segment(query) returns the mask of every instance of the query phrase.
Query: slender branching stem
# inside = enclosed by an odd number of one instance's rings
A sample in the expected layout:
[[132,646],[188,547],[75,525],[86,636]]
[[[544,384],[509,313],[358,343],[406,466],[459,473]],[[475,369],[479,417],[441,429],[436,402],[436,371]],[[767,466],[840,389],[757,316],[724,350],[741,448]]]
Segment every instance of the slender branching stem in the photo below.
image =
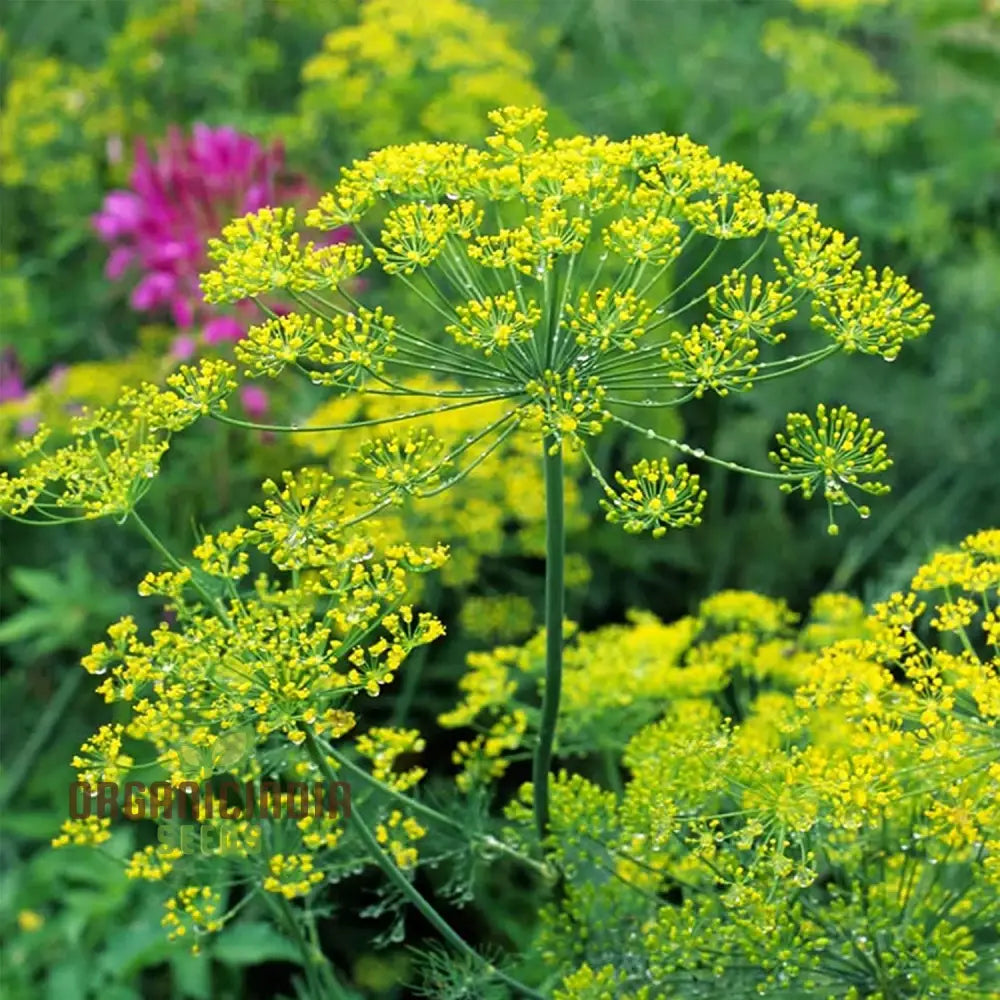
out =
[[160,539],[133,508],[129,512],[133,521],[147,540],[163,557],[167,564],[179,570],[183,565],[179,559],[173,555]]
[[[439,827],[459,837],[467,838],[471,835],[468,826],[375,777],[369,772],[355,763],[324,740],[317,739],[323,750],[353,779],[359,780],[374,791],[388,796]],[[490,852],[503,854],[533,869],[545,879],[552,879],[553,871],[490,834],[471,832],[474,841]]]
[[277,425],[261,424],[230,417],[217,410],[210,411],[208,415],[214,419],[224,423],[253,430],[281,433],[310,433],[352,430],[361,427],[384,425],[465,408],[514,396],[517,392],[493,393],[471,400],[395,414],[382,418],[351,421],[343,423],[326,425]]
[[349,995],[337,978],[328,960],[321,950],[307,940],[300,927],[294,910],[287,899],[262,890],[260,895],[281,923],[287,927],[299,951],[309,993],[310,1000],[348,1000]]
[[[424,917],[453,948],[473,959],[491,975],[514,991],[516,995],[534,1000],[544,1000],[541,994],[498,969],[468,944],[444,919],[434,907],[412,883],[380,845],[374,833],[361,817],[357,809],[352,809],[347,819],[373,860],[383,872],[389,881]],[[306,743],[310,756],[328,781],[336,781],[336,777],[324,755],[321,751],[311,730],[306,729]]]
[[734,471],[761,478],[788,482],[792,482],[801,477],[782,473],[774,473],[745,466],[710,455],[698,448],[694,448],[679,440],[660,434],[612,413],[611,418],[613,422],[644,434],[647,439],[661,442],[677,449],[688,455],[703,461]]

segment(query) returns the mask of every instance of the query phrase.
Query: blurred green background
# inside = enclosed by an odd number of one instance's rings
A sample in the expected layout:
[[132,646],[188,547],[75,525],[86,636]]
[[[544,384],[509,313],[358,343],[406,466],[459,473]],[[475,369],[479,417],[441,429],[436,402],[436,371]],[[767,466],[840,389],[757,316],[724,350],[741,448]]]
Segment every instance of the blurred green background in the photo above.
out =
[[[887,370],[881,360],[846,358],[736,399],[698,401],[681,413],[686,441],[737,461],[758,463],[787,412],[823,400],[847,404],[887,430],[893,493],[835,539],[825,535],[824,512],[718,468],[702,470],[710,498],[701,530],[623,547],[585,489],[569,542],[578,570],[568,613],[589,628],[622,619],[628,607],[648,608],[669,620],[721,587],[749,588],[785,598],[798,610],[822,589],[844,589],[873,600],[900,584],[933,547],[995,522],[1000,485],[1000,365],[1000,4],[995,0],[452,0],[7,0],[3,12],[0,132],[0,338],[0,452],[5,459],[38,419],[65,420],[77,407],[111,402],[123,384],[163,377],[176,362],[176,321],[167,310],[135,310],[128,300],[135,281],[105,277],[108,250],[91,222],[109,192],[127,186],[140,139],[156,150],[171,126],[230,126],[266,146],[281,143],[286,171],[319,192],[333,183],[339,166],[385,142],[481,136],[486,109],[517,100],[544,102],[556,134],[681,132],[750,168],[768,189],[787,189],[820,206],[824,221],[859,237],[867,262],[907,274],[937,314],[934,329]],[[164,939],[155,887],[128,882],[115,862],[133,850],[130,830],[116,832],[103,865],[88,851],[48,849],[65,814],[71,755],[108,713],[78,662],[110,622],[125,613],[151,624],[134,588],[151,563],[142,540],[108,522],[36,530],[3,522],[0,909],[4,995],[11,998],[268,997],[287,991],[295,951],[266,925],[239,925],[219,938],[208,961],[177,953]],[[165,472],[144,504],[146,518],[181,551],[253,503],[262,478],[313,459],[296,444],[201,425],[177,441]],[[478,550],[470,572],[429,594],[453,635],[425,669],[409,717],[427,723],[451,700],[467,649],[529,631],[531,608],[489,602],[499,594],[539,597],[542,567],[535,545],[511,538],[500,517],[499,538]],[[331,948],[362,997],[396,998],[405,950],[374,951],[366,927],[339,926]],[[513,885],[496,889],[497,922],[515,926],[526,902]],[[608,437],[603,458],[634,459],[622,442]],[[449,745],[431,742],[430,759],[447,771]],[[268,405],[289,413],[306,403],[277,395]]]

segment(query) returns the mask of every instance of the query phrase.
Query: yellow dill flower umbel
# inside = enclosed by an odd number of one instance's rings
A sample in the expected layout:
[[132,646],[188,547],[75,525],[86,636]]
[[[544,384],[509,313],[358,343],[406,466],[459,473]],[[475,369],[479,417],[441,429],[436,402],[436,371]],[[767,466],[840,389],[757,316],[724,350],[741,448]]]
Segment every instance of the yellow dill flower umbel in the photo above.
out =
[[[863,482],[862,475],[889,467],[880,436],[846,409],[819,410],[819,427],[810,431],[800,414],[790,416],[792,435],[779,435],[778,472],[767,472],[716,459],[635,420],[646,409],[671,408],[710,392],[722,397],[810,366],[841,350],[895,359],[905,341],[926,333],[931,317],[919,294],[899,275],[859,268],[857,241],[820,222],[817,209],[786,192],[763,192],[752,173],[682,136],[652,134],[615,142],[603,136],[551,139],[542,108],[511,106],[489,113],[494,129],[481,147],[451,142],[419,142],[385,147],[343,169],[339,183],[306,215],[305,224],[321,230],[353,226],[358,241],[320,250],[302,244],[291,209],[269,208],[231,223],[210,249],[218,268],[202,278],[206,294],[214,301],[288,291],[299,309],[254,328],[240,354],[250,376],[272,376],[293,369],[336,391],[335,402],[363,389],[411,403],[363,425],[427,418],[458,409],[496,413],[459,446],[439,453],[438,464],[409,462],[383,473],[416,500],[434,497],[525,435],[544,438],[548,455],[582,451],[606,494],[611,488],[587,452],[588,439],[612,429],[632,430],[700,460],[776,480],[784,489],[823,494],[829,507],[857,506],[848,491],[884,492],[883,484]],[[368,266],[425,301],[436,320],[420,325],[354,303],[347,283]],[[685,492],[670,486],[641,502],[643,517],[619,518],[621,498],[607,508],[622,523],[662,530],[696,523],[701,501],[674,501]],[[788,341],[803,302],[812,304],[812,323],[829,335],[826,346],[783,357],[774,350]],[[388,434],[380,444],[366,444],[369,456],[401,455],[414,447],[412,436]],[[745,259],[738,267],[712,267],[719,245],[732,244]],[[693,474],[658,463],[663,482]],[[330,429],[349,430],[358,410]]]
[[361,151],[387,144],[425,139],[475,140],[484,114],[501,103],[537,104],[541,97],[531,78],[533,68],[528,57],[518,50],[507,28],[468,0],[436,0],[432,3],[401,4],[390,0],[369,0],[358,9],[358,23],[341,27],[325,36],[321,52],[307,61],[303,69],[303,90],[299,101],[298,132],[291,135],[292,146],[305,146],[312,152],[321,135],[350,135]]

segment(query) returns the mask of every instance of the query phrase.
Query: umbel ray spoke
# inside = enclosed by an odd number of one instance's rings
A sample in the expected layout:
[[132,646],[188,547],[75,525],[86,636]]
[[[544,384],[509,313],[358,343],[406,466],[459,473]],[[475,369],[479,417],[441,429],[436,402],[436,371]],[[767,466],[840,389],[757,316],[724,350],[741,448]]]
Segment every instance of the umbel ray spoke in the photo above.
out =
[[372,427],[411,420],[509,398],[516,394],[512,392],[487,396],[467,402],[450,404],[381,417],[335,424],[315,425],[308,424],[278,425],[261,424],[230,417],[218,411],[213,411],[209,414],[212,418],[224,423],[255,430],[288,433],[313,433],[348,430],[361,427]]

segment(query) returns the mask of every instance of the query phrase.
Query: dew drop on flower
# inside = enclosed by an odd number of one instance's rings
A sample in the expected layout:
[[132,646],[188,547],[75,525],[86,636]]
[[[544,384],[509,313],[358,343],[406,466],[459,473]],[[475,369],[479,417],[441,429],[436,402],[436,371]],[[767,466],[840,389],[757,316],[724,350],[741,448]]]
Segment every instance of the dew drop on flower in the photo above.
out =
[[458,200],[460,196],[457,192],[446,192],[446,198],[453,201]]

